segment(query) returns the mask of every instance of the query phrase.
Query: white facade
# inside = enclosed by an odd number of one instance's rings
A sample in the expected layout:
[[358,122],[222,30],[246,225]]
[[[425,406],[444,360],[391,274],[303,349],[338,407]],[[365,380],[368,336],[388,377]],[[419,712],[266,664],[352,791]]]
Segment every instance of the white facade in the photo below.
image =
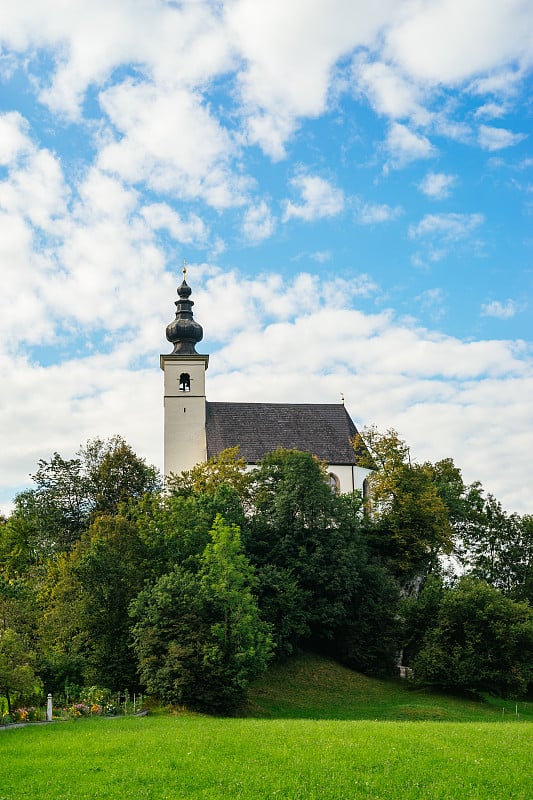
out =
[[336,483],[338,491],[343,494],[347,494],[357,490],[364,494],[364,482],[366,478],[372,471],[366,468],[350,465],[328,465],[327,470],[331,478],[331,484]]
[[185,355],[171,355],[160,355],[160,365],[164,372],[164,474],[167,476],[189,470],[195,465],[207,461],[206,434],[206,412],[205,375],[209,357],[197,354]]

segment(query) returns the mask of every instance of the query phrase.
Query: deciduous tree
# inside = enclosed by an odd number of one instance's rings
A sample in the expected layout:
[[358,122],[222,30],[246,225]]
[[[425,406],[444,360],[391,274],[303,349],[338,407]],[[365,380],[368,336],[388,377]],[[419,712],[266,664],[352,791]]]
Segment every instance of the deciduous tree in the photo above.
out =
[[201,557],[198,572],[194,573],[179,566],[139,594],[132,604],[134,648],[138,658],[140,674],[149,691],[166,701],[216,713],[233,713],[244,701],[249,681],[265,670],[271,653],[272,644],[268,626],[261,620],[257,603],[252,590],[255,583],[253,572],[243,552],[238,527],[227,525],[219,515],[212,528],[210,539]]
[[[368,478],[369,489],[368,500],[370,511],[366,519],[368,534],[374,553],[380,557],[405,588],[412,586],[416,587],[426,574],[438,568],[440,555],[451,552],[453,545],[453,530],[450,519],[450,511],[443,497],[443,481],[437,481],[438,470],[429,464],[416,464],[411,461],[408,447],[393,429],[381,434],[374,426],[363,430],[361,437],[367,447],[371,460],[378,467]],[[360,442],[356,439],[354,446],[361,448]]]
[[9,714],[12,709],[12,703],[15,698],[20,703],[33,698],[42,688],[33,668],[35,657],[33,652],[28,649],[21,636],[11,628],[0,630],[0,694],[6,697]]
[[[328,483],[324,465],[308,453],[280,449],[266,456],[254,476],[251,498],[252,506],[245,545],[253,564],[262,569],[266,567],[287,571],[293,582],[291,592],[285,595],[287,602],[292,606],[295,588],[304,600],[305,621],[300,613],[295,619],[294,635],[304,622],[316,639],[330,639],[336,630],[346,619],[352,596],[361,581],[360,568],[366,557],[361,534],[361,499],[357,496],[340,496],[333,492]],[[276,613],[281,615],[282,609],[278,606]],[[271,587],[264,587],[269,595]]]
[[447,588],[443,591],[438,607],[436,619],[424,636],[422,646],[412,662],[416,680],[430,686],[489,693],[506,696],[516,696],[524,693],[533,678],[533,612],[528,602],[517,603],[483,581],[465,577],[456,586]]

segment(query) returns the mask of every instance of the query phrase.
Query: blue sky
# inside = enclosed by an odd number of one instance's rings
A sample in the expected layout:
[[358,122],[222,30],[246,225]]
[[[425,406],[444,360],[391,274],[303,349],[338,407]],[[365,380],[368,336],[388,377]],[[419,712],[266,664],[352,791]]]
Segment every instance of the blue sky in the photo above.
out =
[[0,501],[5,509],[38,463],[56,450],[68,457],[89,438],[121,433],[148,462],[162,464],[162,381],[158,363],[184,257],[210,364],[206,389],[209,399],[338,402],[342,392],[356,424],[398,429],[418,460],[453,457],[467,481],[480,480],[511,511],[533,513],[530,473],[533,447],[532,264],[533,176],[532,121],[533,7],[528,0],[421,0],[417,2],[333,0],[166,2],[159,0],[70,0],[29,1],[0,11],[0,220],[1,308]]

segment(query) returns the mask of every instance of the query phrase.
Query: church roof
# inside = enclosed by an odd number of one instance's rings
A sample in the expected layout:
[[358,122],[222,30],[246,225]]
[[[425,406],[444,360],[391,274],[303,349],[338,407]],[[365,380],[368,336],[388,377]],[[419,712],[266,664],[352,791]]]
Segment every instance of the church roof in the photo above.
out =
[[309,452],[330,464],[343,465],[357,465],[359,460],[351,442],[358,431],[343,404],[303,404],[206,402],[206,433],[208,458],[218,455],[223,449],[239,445],[241,455],[248,464],[256,464],[268,453],[280,447]]

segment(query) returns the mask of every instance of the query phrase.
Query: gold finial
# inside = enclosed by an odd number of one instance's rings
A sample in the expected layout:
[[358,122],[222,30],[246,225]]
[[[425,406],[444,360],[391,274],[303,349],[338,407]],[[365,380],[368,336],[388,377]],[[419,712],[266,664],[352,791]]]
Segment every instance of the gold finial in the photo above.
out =
[[184,276],[186,275],[187,271],[186,267],[187,263],[185,257],[183,260],[183,269],[182,271]]

